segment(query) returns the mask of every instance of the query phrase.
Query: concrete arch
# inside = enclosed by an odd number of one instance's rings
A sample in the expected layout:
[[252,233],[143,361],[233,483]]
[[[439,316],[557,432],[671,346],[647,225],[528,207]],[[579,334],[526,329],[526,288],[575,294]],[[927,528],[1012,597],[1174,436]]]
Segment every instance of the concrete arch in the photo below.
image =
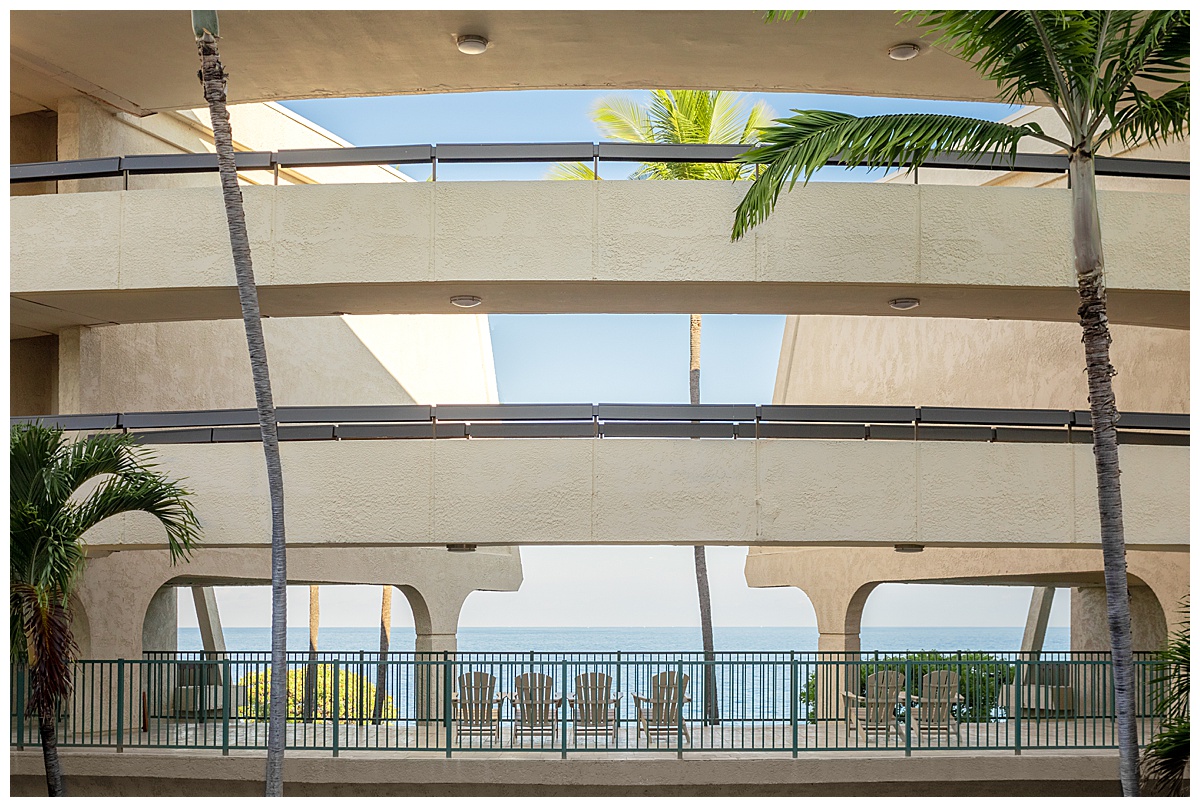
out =
[[78,650],[78,658],[85,659],[92,658],[91,651],[91,628],[87,610],[76,594],[72,594],[69,598],[69,605],[71,620],[71,628]]

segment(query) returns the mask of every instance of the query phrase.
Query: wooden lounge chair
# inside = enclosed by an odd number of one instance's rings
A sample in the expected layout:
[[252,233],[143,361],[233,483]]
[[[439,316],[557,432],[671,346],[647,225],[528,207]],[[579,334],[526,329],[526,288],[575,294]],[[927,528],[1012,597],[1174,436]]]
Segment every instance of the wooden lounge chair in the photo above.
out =
[[479,670],[462,674],[458,678],[459,690],[453,694],[453,702],[456,737],[471,736],[499,737],[499,707],[502,699],[495,694],[496,678],[490,674]]
[[895,712],[905,685],[905,675],[897,671],[889,670],[867,675],[864,695],[844,690],[843,695],[849,725],[864,742],[873,737],[877,740],[883,734],[885,745],[894,730],[899,737],[900,730],[896,720]]
[[[672,738],[678,737],[681,721],[680,704],[691,702],[691,698],[685,695],[690,678],[687,674],[683,675],[681,684],[675,671],[665,671],[651,677],[651,695],[648,697],[632,694],[638,714],[638,738],[644,731],[648,738],[653,737],[660,742],[663,737]],[[683,727],[683,736],[691,746],[690,730],[684,722]]]
[[960,724],[952,707],[963,700],[959,690],[960,677],[958,673],[950,670],[935,670],[924,675],[921,680],[920,696],[909,696],[913,706],[913,724],[916,729],[927,734],[938,733],[946,733],[947,737],[952,730],[961,744],[961,735]]
[[608,674],[597,672],[579,674],[575,679],[575,695],[567,700],[573,711],[575,733],[577,737],[582,736],[611,737],[615,741],[617,737],[617,706],[622,696],[619,692],[613,697],[612,692],[612,679]]
[[515,690],[511,695],[514,711],[514,721],[512,729],[512,738],[515,745],[519,737],[550,737],[553,741],[556,737],[562,698],[553,696],[553,678],[541,673],[531,672],[518,675],[515,680]]

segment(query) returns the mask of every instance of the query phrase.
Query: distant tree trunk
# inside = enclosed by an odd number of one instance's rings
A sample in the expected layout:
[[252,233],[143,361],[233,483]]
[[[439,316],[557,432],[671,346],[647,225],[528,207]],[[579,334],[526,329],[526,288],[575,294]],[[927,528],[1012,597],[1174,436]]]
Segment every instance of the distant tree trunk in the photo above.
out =
[[265,346],[241,194],[238,184],[232,134],[226,104],[226,77],[214,37],[206,32],[197,42],[201,63],[200,77],[209,107],[231,247],[250,359],[257,408],[265,457],[272,516],[271,546],[272,600],[272,638],[268,736],[265,782],[265,795],[282,796],[287,690],[286,635],[286,567],[283,480],[275,415]]
[[385,585],[382,591],[380,622],[380,635],[375,697],[373,707],[373,722],[377,724],[381,721],[387,686],[387,663],[390,640],[392,602],[393,589],[391,585]]
[[49,797],[58,797],[66,795],[57,747],[56,726],[55,716],[53,709],[46,709],[38,716],[40,736],[42,746],[48,793]]
[[318,668],[317,661],[319,630],[319,586],[311,585],[309,589],[309,641],[308,662],[305,672],[305,689],[303,718],[305,722],[311,722],[317,710],[317,686]]
[[[719,707],[715,669],[711,666],[715,660],[711,602],[705,550],[704,546],[694,546],[694,558],[700,611],[704,656],[706,663],[703,679],[704,697],[704,720],[707,725],[719,725]],[[697,406],[700,402],[700,364],[702,316],[694,313],[690,318],[690,366],[689,377],[690,403]]]
[[1093,435],[1109,630],[1111,640],[1121,781],[1124,796],[1138,796],[1138,750],[1129,601],[1116,425],[1119,418],[1111,378],[1116,373],[1110,362],[1110,343],[1103,272],[1103,255],[1092,154],[1085,151],[1072,153],[1070,163],[1075,263],[1081,304],[1078,311],[1083,331]]

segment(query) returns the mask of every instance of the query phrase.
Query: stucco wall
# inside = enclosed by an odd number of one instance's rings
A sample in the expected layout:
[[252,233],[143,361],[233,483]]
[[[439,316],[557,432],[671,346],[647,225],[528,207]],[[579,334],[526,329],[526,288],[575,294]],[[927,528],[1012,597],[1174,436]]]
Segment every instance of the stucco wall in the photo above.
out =
[[[47,112],[36,112],[20,115],[10,116],[10,163],[43,162],[57,160],[57,120],[55,115]],[[55,192],[55,182],[25,183],[10,186],[10,196],[24,196]]]
[[[792,404],[902,405],[1082,409],[1088,407],[1080,326],[1074,323],[906,318],[813,316],[789,317],[785,326],[773,402]],[[1190,397],[1189,369],[1190,331],[1113,325],[1112,360],[1119,373],[1113,382],[1118,404],[1123,411],[1189,412]]]
[[[600,544],[829,545],[910,543],[969,546],[1095,546],[1098,540],[1093,458],[1090,445],[912,441],[589,439],[351,440],[282,443],[281,454],[287,487],[290,545]],[[157,446],[162,465],[187,478],[194,491],[207,545],[259,546],[269,538],[269,508],[260,446],[253,443]],[[1122,454],[1126,540],[1131,547],[1188,543],[1188,448],[1175,446],[1125,445]],[[103,523],[87,536],[94,546],[162,547],[162,531],[149,517],[134,515]]]
[[58,374],[58,339],[55,335],[34,338],[10,340],[10,416],[56,413]]

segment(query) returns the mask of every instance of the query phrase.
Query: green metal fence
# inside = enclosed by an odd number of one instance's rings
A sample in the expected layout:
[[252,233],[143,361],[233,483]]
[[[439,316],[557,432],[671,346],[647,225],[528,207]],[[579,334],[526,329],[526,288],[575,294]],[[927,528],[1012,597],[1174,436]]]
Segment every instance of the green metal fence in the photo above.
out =
[[[287,748],[323,751],[423,751],[449,755],[482,752],[530,751],[562,756],[600,752],[654,752],[684,755],[693,751],[780,753],[884,749],[906,754],[955,749],[1008,750],[1112,748],[1117,742],[1111,667],[1107,654],[902,653],[844,654],[780,653],[721,654],[707,663],[700,654],[645,653],[389,654],[350,653],[288,656]],[[65,747],[208,749],[218,751],[266,748],[270,657],[264,653],[192,654],[176,652],[135,660],[76,661],[73,693],[56,715],[57,742]],[[39,743],[37,720],[25,714],[29,672],[18,666],[11,677],[12,744],[18,748]],[[1142,655],[1135,663],[1139,737],[1144,741],[1158,728],[1151,711],[1158,666]]]

